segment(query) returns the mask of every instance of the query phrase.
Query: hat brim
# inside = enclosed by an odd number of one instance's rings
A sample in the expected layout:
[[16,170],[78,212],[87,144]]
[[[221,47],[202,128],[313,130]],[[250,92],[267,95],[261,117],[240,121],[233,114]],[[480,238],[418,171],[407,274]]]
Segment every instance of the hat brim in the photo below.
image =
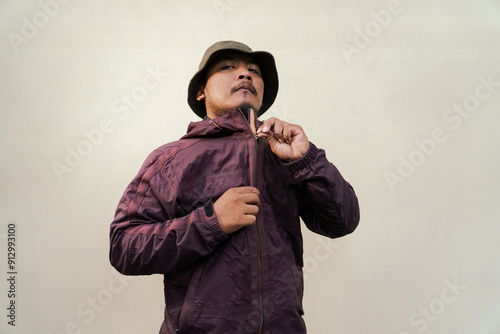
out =
[[244,53],[253,56],[260,68],[263,81],[264,81],[264,93],[262,105],[258,112],[258,116],[259,116],[269,109],[274,102],[278,93],[279,83],[277,71],[274,57],[269,52],[261,51],[253,51],[249,52],[234,48],[229,48],[216,51],[210,55],[204,66],[194,75],[190,81],[188,88],[188,103],[191,109],[202,119],[206,114],[206,109],[204,101],[198,101],[196,98],[198,88],[202,83],[204,73],[209,67],[217,56],[228,51],[235,51]]

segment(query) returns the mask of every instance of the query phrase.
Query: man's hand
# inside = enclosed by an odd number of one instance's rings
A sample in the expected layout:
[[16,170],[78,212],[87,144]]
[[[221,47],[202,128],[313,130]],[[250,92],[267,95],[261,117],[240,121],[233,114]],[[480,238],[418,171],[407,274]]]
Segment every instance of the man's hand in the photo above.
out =
[[221,227],[221,228],[225,234],[230,234],[245,226],[251,225],[256,222],[256,216],[259,210],[260,200],[260,193],[258,189],[253,187],[240,187],[228,189],[214,204],[214,211]]
[[279,158],[288,162],[292,162],[298,160],[306,154],[310,146],[309,141],[301,126],[288,123],[273,117],[263,122],[265,123],[257,130],[257,136],[267,138],[271,149]]

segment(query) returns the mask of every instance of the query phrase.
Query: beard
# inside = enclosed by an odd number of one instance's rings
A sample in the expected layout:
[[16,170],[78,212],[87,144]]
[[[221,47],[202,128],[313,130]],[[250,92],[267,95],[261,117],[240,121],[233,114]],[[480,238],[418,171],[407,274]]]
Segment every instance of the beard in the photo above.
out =
[[246,118],[248,114],[247,109],[252,108],[256,110],[256,111],[258,115],[258,110],[261,108],[255,108],[252,104],[248,102],[244,102],[239,105],[235,106],[231,108],[222,108],[211,105],[207,100],[207,107],[211,107],[210,108],[212,112],[216,117],[220,117],[225,115],[231,111],[235,109],[240,109],[244,114]]

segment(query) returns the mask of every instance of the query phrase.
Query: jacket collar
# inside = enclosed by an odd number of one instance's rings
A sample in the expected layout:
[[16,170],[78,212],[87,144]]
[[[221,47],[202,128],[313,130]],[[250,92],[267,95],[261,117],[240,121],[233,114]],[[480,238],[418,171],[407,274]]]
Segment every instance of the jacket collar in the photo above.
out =
[[[239,109],[235,108],[226,114],[212,120],[208,118],[197,122],[191,122],[188,126],[187,133],[181,139],[201,137],[213,137],[230,134],[236,132],[251,132],[249,126],[245,113]],[[261,121],[258,121],[258,125],[260,125]]]

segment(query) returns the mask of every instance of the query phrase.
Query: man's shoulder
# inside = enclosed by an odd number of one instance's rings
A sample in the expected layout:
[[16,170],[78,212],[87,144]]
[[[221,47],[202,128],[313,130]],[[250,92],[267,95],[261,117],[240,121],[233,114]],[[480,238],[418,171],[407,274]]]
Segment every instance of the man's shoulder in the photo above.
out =
[[143,164],[142,169],[148,168],[154,165],[158,165],[159,164],[163,165],[174,159],[178,157],[182,158],[182,155],[187,153],[188,154],[192,153],[191,150],[196,150],[197,149],[192,147],[197,143],[205,139],[202,138],[189,139],[180,138],[181,139],[161,145],[150,153]]
[[151,152],[146,160],[154,161],[159,159],[162,157],[174,156],[180,151],[188,147],[194,143],[193,140],[185,139],[180,139],[175,141],[163,144]]
[[181,147],[185,144],[185,140],[178,140],[176,141],[167,143],[162,145],[154,150],[147,156],[140,169],[138,173],[138,179],[142,179],[146,176],[149,180],[162,169],[175,156],[179,149]]

